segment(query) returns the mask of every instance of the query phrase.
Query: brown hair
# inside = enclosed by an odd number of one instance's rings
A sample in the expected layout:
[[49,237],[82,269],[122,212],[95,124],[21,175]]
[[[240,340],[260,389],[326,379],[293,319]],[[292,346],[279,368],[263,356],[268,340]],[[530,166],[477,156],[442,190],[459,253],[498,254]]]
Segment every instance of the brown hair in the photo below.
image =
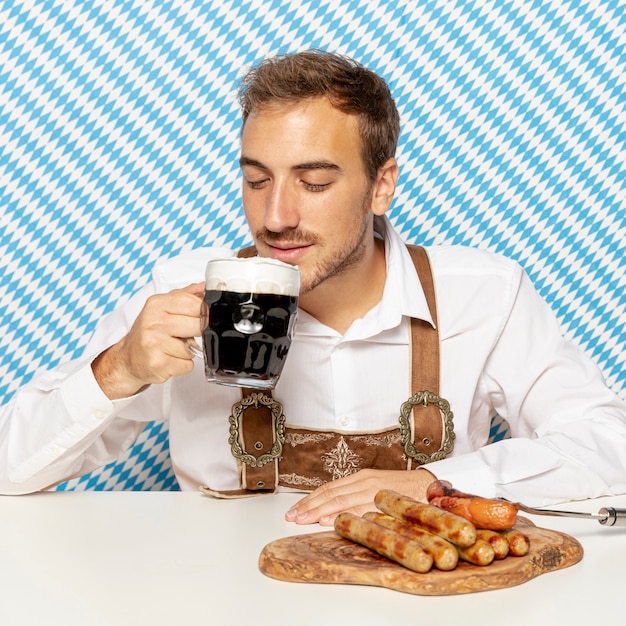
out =
[[374,182],[378,171],[387,159],[394,157],[399,134],[399,115],[387,83],[380,77],[352,59],[320,50],[311,50],[266,59],[247,73],[243,78],[239,92],[239,97],[244,125],[251,112],[273,104],[292,104],[310,98],[325,97],[340,111],[358,116],[358,125],[362,142],[362,156],[368,178]]

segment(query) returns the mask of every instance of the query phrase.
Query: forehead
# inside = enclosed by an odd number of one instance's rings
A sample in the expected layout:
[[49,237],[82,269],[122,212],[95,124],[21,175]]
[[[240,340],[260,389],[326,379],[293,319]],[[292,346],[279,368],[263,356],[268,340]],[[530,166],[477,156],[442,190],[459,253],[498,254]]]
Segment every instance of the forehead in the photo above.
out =
[[361,164],[361,140],[359,132],[357,116],[345,113],[337,109],[325,98],[316,98],[293,104],[272,104],[252,112],[246,120],[242,133],[242,156],[252,158],[264,163],[267,158],[279,159],[283,161],[308,161],[314,158],[336,160],[346,164],[353,161]]

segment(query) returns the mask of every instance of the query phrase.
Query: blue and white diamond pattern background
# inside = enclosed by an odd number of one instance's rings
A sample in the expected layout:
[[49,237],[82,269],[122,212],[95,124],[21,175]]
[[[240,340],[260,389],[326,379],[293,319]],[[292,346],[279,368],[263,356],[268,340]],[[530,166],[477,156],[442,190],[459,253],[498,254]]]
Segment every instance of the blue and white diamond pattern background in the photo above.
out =
[[[612,389],[624,399],[626,187],[626,6],[622,1],[512,0],[475,1],[245,0],[215,2],[90,0],[4,1],[0,5],[0,397],[5,401],[37,371],[79,355],[96,322],[145,283],[156,259],[206,244],[240,246],[250,242],[239,203],[237,82],[246,68],[268,55],[310,48],[325,48],[357,58],[389,80],[401,112],[403,129],[398,153],[402,179],[390,216],[408,242],[464,244],[497,251],[518,260],[558,315],[564,334],[595,359]],[[103,470],[61,485],[61,489],[177,489],[168,458],[166,424],[151,422],[128,455]]]

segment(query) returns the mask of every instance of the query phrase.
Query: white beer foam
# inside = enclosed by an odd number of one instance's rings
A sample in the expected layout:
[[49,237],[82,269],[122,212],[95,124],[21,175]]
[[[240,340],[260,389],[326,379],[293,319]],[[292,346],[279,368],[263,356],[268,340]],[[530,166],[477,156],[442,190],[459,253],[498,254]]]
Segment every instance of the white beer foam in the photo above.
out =
[[222,259],[215,259],[208,262],[205,274],[207,290],[222,290],[247,293],[256,293],[297,296],[300,288],[300,272],[297,267],[277,260],[261,257],[241,258],[233,257]]

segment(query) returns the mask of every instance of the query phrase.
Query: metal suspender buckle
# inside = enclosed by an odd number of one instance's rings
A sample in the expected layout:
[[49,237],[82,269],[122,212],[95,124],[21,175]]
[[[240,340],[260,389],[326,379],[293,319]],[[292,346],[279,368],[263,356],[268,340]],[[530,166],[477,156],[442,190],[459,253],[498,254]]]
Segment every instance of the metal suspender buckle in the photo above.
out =
[[[233,456],[250,467],[259,468],[279,458],[282,452],[285,439],[285,418],[281,404],[273,399],[271,395],[260,392],[252,392],[244,396],[241,401],[235,403],[232,408],[232,412],[229,418],[229,442]],[[269,414],[263,417],[266,427],[268,437],[273,441],[271,448],[268,452],[256,456],[243,449],[243,441],[240,428],[242,419],[246,410],[258,410]]]
[[[436,394],[429,391],[418,391],[401,405],[401,413],[399,418],[401,442],[408,457],[422,464],[442,459],[453,450],[455,436],[453,425],[453,414],[450,409],[450,403]],[[419,452],[414,445],[414,434],[415,428],[413,416],[413,410],[420,407],[427,407],[431,405],[437,406],[441,415],[441,431],[432,439],[435,441],[440,440],[441,444],[434,453]],[[422,446],[427,449],[434,442],[427,436],[422,439]]]

